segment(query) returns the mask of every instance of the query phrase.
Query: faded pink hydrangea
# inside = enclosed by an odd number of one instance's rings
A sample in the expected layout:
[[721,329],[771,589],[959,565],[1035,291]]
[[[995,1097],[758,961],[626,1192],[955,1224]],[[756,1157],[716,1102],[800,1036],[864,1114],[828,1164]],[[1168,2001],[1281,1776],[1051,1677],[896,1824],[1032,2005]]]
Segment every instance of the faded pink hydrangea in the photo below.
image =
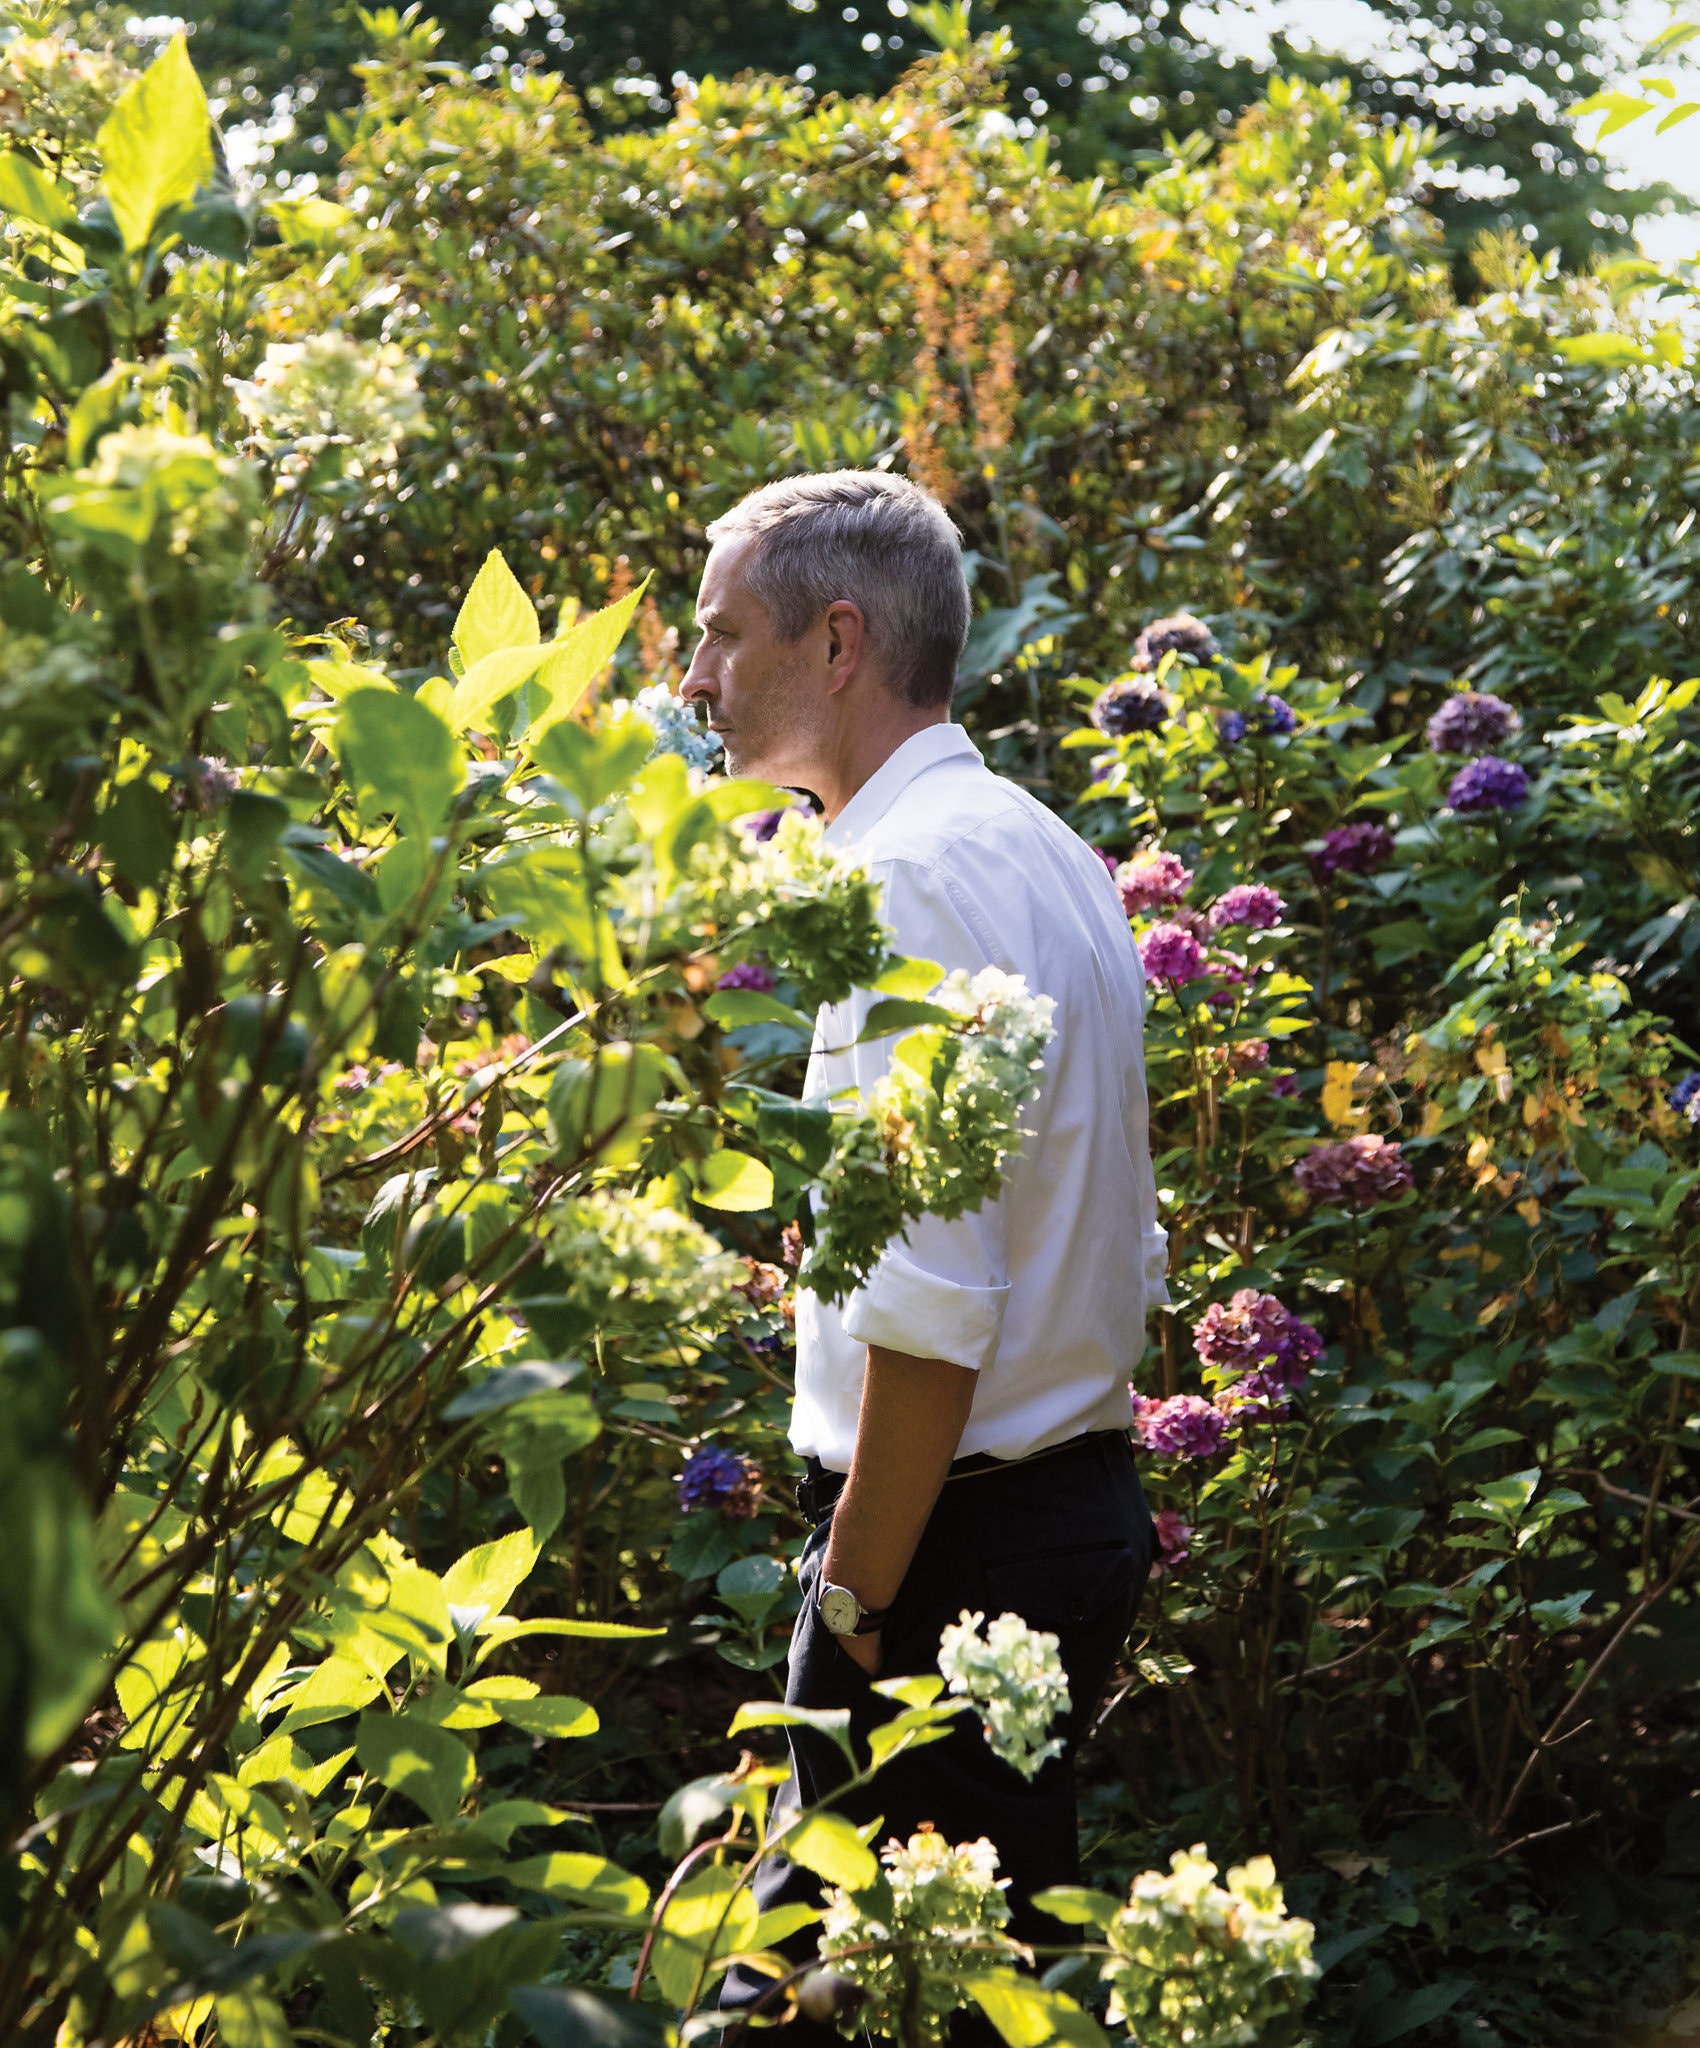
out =
[[1235,885],[1225,892],[1209,912],[1209,921],[1213,930],[1219,931],[1235,927],[1244,927],[1254,931],[1270,929],[1279,924],[1285,914],[1286,904],[1278,891],[1269,885],[1251,883]]
[[1400,1144],[1373,1134],[1359,1134],[1342,1141],[1320,1145],[1298,1162],[1293,1171],[1299,1186],[1316,1202],[1341,1204],[1361,1211],[1397,1197],[1415,1185],[1411,1169],[1402,1156]]
[[1158,1511],[1153,1519],[1157,1550],[1149,1574],[1154,1579],[1183,1570],[1189,1561],[1192,1530],[1177,1510],[1165,1508]]
[[1208,998],[1211,1005],[1219,1009],[1231,1007],[1238,999],[1240,992],[1250,984],[1255,972],[1240,956],[1223,953],[1211,961],[1211,969],[1216,979],[1217,985]]
[[1250,1288],[1238,1290],[1226,1304],[1213,1303],[1194,1327],[1193,1336],[1200,1360],[1219,1374],[1232,1376],[1233,1385],[1218,1401],[1230,1421],[1240,1407],[1253,1403],[1277,1410],[1284,1408],[1292,1391],[1301,1385],[1324,1348],[1319,1331],[1294,1315],[1276,1297]]
[[1160,1456],[1204,1458],[1216,1455],[1221,1450],[1228,1419],[1209,1402],[1197,1395],[1177,1395],[1161,1402],[1134,1395],[1134,1428],[1145,1447]]
[[1205,971],[1205,951],[1196,938],[1177,922],[1163,922],[1153,926],[1139,938],[1139,952],[1149,978],[1180,984],[1200,979]]
[[717,989],[723,991],[745,990],[763,993],[771,992],[775,985],[774,977],[766,965],[758,960],[750,960],[730,967],[718,977]]
[[1125,910],[1130,916],[1155,910],[1179,902],[1192,880],[1192,873],[1175,854],[1149,847],[1135,854],[1115,873]]
[[1266,1039],[1248,1039],[1239,1042],[1232,1047],[1229,1056],[1230,1071],[1238,1077],[1267,1067],[1270,1057],[1270,1046]]

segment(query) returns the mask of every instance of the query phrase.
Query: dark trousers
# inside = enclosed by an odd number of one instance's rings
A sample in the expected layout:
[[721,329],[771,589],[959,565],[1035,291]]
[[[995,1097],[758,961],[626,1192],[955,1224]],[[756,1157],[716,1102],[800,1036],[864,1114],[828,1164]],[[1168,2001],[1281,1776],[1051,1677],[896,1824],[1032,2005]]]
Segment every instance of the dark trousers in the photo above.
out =
[[[991,1754],[976,1716],[960,1715],[946,1739],[895,1759],[870,1785],[834,1803],[858,1826],[883,1815],[879,1839],[906,1838],[927,1820],[951,1843],[986,1836],[996,1845],[1013,1915],[1008,1930],[1017,1940],[1056,1943],[1069,1937],[1063,1925],[1030,1908],[1031,1895],[1049,1886],[1079,1882],[1074,1753],[1128,1634],[1153,1559],[1154,1537],[1128,1438],[1118,1433],[1100,1433],[1028,1461],[947,1479],[882,1632],[882,1678],[936,1671],[940,1634],[966,1610],[991,1618],[1008,1611],[1057,1636],[1073,1705],[1056,1729],[1068,1746],[1030,1781]],[[790,1648],[786,1701],[811,1708],[849,1708],[857,1737],[895,1712],[820,1621],[815,1601],[831,1514],[806,1543],[800,1574],[803,1601]],[[776,1803],[776,1819],[823,1798],[848,1776],[841,1752],[813,1730],[793,1729],[790,1736],[792,1772]],[[820,1881],[776,1854],[758,1872],[754,1891],[762,1909],[797,1901],[820,1903]],[[761,1997],[767,1982],[733,1970],[723,1993],[722,2006],[744,2008]],[[840,2037],[800,2019],[786,2029],[787,2048],[821,2048]],[[780,1946],[799,1965],[815,1954],[819,1929],[810,1927]]]

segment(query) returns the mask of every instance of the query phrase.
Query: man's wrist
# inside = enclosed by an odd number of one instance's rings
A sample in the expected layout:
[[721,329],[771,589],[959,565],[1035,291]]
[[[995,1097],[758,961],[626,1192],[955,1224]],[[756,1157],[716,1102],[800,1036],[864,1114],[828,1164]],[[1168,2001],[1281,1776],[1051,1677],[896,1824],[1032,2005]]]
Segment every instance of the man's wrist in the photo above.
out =
[[866,1636],[876,1633],[887,1617],[889,1606],[875,1610],[862,1601],[852,1589],[835,1582],[824,1572],[816,1593],[816,1606],[823,1623],[830,1633],[841,1637]]

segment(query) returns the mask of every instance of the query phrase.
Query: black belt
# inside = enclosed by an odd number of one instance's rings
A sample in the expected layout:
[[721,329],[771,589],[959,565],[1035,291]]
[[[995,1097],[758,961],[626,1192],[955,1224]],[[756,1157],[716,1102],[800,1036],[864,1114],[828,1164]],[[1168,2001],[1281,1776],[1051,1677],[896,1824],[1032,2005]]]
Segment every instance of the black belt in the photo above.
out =
[[[1011,1472],[1059,1455],[1079,1452],[1115,1437],[1127,1441],[1127,1431],[1098,1431],[1082,1434],[1016,1459],[1000,1459],[987,1454],[972,1454],[953,1462],[946,1473],[945,1484],[980,1475]],[[796,1494],[799,1510],[816,1529],[831,1515],[849,1475],[826,1467],[812,1455],[804,1460],[804,1476],[797,1482]]]

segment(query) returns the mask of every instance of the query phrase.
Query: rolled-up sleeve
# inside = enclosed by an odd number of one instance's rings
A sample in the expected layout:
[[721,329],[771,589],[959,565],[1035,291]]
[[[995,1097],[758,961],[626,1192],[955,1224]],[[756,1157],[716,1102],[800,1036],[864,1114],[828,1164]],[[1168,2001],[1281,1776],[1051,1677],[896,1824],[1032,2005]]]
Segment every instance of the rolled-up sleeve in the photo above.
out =
[[[994,1362],[1009,1288],[1007,1198],[1002,1196],[949,1221],[928,1214],[913,1221],[905,1236],[890,1243],[863,1286],[845,1304],[844,1329],[854,1341],[983,1371]],[[902,861],[882,865],[883,915],[904,954],[936,961],[945,972],[997,965],[989,935],[977,927],[973,911],[936,871]],[[854,1049],[857,1086],[865,1097],[889,1068],[894,1036]],[[858,1030],[874,998],[860,991],[839,1013]]]

